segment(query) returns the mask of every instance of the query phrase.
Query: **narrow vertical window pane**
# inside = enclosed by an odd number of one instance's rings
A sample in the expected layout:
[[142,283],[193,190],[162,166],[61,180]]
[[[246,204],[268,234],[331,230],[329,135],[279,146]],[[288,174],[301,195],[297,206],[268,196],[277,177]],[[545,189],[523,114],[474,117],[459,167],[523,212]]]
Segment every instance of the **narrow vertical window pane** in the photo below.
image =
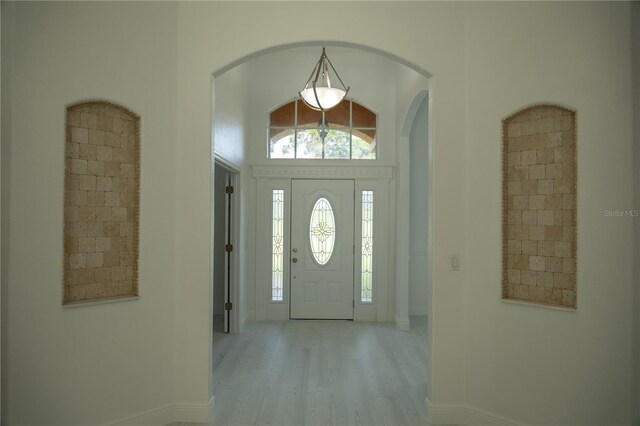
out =
[[361,302],[372,302],[373,264],[373,191],[367,190],[362,192],[362,234],[361,249],[362,253],[361,264]]
[[284,271],[284,253],[283,246],[284,236],[283,232],[284,214],[284,190],[272,190],[272,270],[271,301],[283,301]]

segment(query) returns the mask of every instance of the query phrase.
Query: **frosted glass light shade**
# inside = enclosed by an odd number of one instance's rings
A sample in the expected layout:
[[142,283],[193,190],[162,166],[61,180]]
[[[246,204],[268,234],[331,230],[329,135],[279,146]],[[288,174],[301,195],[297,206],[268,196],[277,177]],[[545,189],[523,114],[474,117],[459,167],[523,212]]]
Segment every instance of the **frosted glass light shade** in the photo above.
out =
[[332,108],[342,101],[346,94],[346,91],[338,88],[326,87],[316,87],[314,92],[314,88],[309,88],[299,92],[304,101],[312,108],[320,110],[327,110]]
[[[325,111],[334,107],[340,103],[345,97],[349,90],[343,83],[333,65],[327,56],[324,47],[320,58],[314,67],[309,78],[304,87],[299,93],[302,99],[310,108],[320,111]],[[332,86],[330,74],[332,74],[339,83]]]

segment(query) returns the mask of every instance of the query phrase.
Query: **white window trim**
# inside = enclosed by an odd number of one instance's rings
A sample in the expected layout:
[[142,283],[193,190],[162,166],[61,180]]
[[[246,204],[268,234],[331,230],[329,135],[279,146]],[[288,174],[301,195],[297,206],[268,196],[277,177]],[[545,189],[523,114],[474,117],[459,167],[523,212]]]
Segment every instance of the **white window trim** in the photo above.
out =
[[[324,158],[324,140],[323,143],[323,154],[321,158],[297,158],[297,135],[299,130],[310,130],[306,127],[300,127],[298,124],[298,103],[303,101],[299,98],[293,99],[281,104],[268,112],[269,118],[267,121],[267,159],[272,160],[320,160],[357,161],[361,160],[368,161],[375,161],[379,159],[378,152],[378,141],[379,133],[377,124],[379,119],[378,114],[365,105],[350,99],[345,99],[349,104],[349,126],[344,128],[349,128],[349,158]],[[296,143],[294,143],[294,158],[271,157],[271,144],[270,129],[293,129]],[[375,158],[365,159],[367,158],[352,158],[353,152],[353,134],[354,130],[374,130],[376,135],[372,145],[375,150]],[[294,103],[294,126],[271,126],[270,114],[285,105],[290,103]],[[376,115],[376,127],[364,127],[360,126],[356,127],[353,126],[353,105],[354,103]],[[326,111],[322,111],[322,121],[326,123],[325,115]]]

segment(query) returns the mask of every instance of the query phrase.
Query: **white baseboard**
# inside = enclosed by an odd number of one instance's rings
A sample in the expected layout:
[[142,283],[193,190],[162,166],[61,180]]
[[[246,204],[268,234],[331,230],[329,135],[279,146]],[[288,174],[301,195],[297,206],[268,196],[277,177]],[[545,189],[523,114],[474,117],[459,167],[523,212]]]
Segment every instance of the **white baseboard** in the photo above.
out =
[[428,305],[415,305],[409,307],[409,315],[423,316],[427,316],[428,312]]
[[403,331],[408,331],[410,328],[410,320],[407,318],[401,318],[395,317],[396,326],[398,330]]
[[164,425],[173,422],[173,404],[168,404],[163,406],[137,414],[110,424],[113,426],[138,425]]
[[208,404],[190,404],[186,403],[178,404],[174,404],[173,408],[174,418],[171,422],[183,422],[206,423],[209,421],[209,416],[212,409],[213,397]]
[[427,398],[424,399],[427,406],[427,412],[428,424],[439,425],[465,425],[469,426],[500,425],[522,425],[519,422],[463,404],[451,404],[433,403]]
[[208,423],[211,414],[213,409],[214,400],[213,396],[208,404],[196,403],[183,403],[167,404],[151,410],[131,416],[125,419],[120,420],[110,424],[113,426],[127,426],[131,425],[142,426],[161,426],[176,422]]

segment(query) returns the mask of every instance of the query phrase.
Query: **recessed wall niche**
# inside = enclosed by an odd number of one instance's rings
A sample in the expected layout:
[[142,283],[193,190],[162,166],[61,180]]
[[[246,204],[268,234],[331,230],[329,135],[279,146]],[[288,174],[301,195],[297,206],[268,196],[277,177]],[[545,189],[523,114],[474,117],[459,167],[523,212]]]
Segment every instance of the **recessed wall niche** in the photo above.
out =
[[63,304],[69,304],[127,297],[138,296],[138,246],[140,159],[139,116],[120,106],[108,102],[94,101],[67,106],[66,116],[65,180],[64,195],[64,251]]
[[575,112],[562,107],[551,105],[537,105],[517,112],[503,121],[503,261],[502,298],[576,308],[576,157]]

